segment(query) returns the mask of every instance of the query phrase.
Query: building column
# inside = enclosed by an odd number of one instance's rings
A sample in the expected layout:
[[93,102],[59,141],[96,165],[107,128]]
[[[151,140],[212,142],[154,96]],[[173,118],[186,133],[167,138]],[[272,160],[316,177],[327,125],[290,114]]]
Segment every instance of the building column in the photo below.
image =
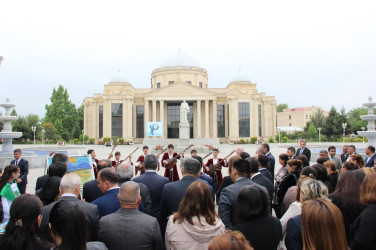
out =
[[112,135],[112,110],[111,101],[107,99],[106,99],[103,104],[103,137],[111,137]]
[[147,99],[144,104],[144,138],[147,138],[146,134],[147,122],[149,122],[149,102]]
[[229,110],[228,105],[226,102],[224,105],[224,110],[225,114],[224,114],[225,130],[225,137],[228,138],[229,138]]
[[133,105],[132,108],[132,137],[135,138],[136,138],[136,119],[137,121],[136,114],[136,105]]
[[231,124],[229,130],[229,139],[231,140],[235,140],[239,139],[239,116],[238,103],[236,100],[232,99],[231,99],[227,102],[229,102],[229,124]]
[[165,126],[168,125],[164,123],[164,102],[162,99],[160,102],[160,115],[159,120],[162,124],[162,138],[165,138]]
[[197,138],[201,138],[201,100],[197,100]]
[[156,118],[156,100],[152,100],[152,122],[156,122],[157,121]]
[[209,100],[205,100],[205,138],[209,138],[210,137],[209,134]]
[[218,124],[217,117],[218,119],[217,112],[217,101],[215,100],[213,100],[213,137],[216,138],[218,137]]
[[127,105],[128,105],[128,101],[129,100],[126,99],[122,100],[122,138],[127,138],[127,129],[129,125],[127,121],[128,121],[128,117],[127,119],[128,114],[128,110]]
[[[133,126],[132,121],[132,113],[133,115],[132,108],[133,100],[131,99],[127,99],[127,122],[126,120],[127,126],[127,133],[126,138],[133,138],[132,133],[132,124]],[[124,135],[123,136],[124,138]]]

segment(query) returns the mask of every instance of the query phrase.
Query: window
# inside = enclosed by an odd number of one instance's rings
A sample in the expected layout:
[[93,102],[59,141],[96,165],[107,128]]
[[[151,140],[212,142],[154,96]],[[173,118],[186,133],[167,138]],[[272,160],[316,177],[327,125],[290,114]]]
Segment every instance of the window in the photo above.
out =
[[174,81],[169,81],[168,84],[171,85],[175,83]]
[[186,81],[187,84],[192,84],[192,82],[190,81]]
[[144,106],[142,105],[136,105],[136,138],[144,138]]
[[122,103],[112,103],[112,136],[117,136],[120,138],[122,138],[123,137],[122,132],[122,120],[123,116],[122,111]]
[[218,133],[218,137],[225,137],[225,105],[217,105],[217,123],[218,121],[217,127]]
[[161,83],[159,81],[157,84],[157,88],[160,88],[161,87]]
[[259,132],[259,136],[262,137],[262,106],[260,103],[258,106],[258,120]]
[[103,136],[103,107],[101,104],[99,107],[99,138],[102,138]]
[[202,88],[203,88],[203,83],[201,82],[199,82],[199,87]]
[[238,109],[239,107],[239,137],[249,137],[250,135],[250,110],[249,103],[247,102],[239,102]]
[[291,120],[291,115],[289,115],[289,120]]

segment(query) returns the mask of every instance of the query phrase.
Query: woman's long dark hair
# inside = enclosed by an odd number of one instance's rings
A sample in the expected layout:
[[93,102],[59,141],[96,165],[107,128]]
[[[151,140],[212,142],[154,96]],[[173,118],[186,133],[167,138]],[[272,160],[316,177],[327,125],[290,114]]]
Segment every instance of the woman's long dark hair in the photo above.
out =
[[81,209],[75,204],[70,203],[66,201],[60,201],[55,204],[50,213],[49,220],[51,227],[51,231],[53,235],[61,237],[62,241],[61,246],[60,244],[58,250],[79,250],[86,249],[87,229],[85,215]]
[[3,172],[3,174],[0,180],[0,192],[3,187],[4,187],[11,177],[12,175],[12,173],[19,171],[19,167],[16,165],[9,165],[7,166],[6,166]]
[[54,176],[49,178],[42,189],[38,195],[39,199],[40,198],[44,205],[45,206],[55,201],[56,196],[59,194],[59,190],[61,178],[57,176]]
[[10,219],[6,227],[5,233],[0,241],[0,249],[25,249],[27,244],[29,244],[33,241],[41,246],[42,244],[38,239],[40,236],[40,229],[38,223],[38,216],[42,214],[42,203],[37,196],[28,194],[24,194],[16,198],[12,203],[10,209]]
[[240,191],[237,198],[238,202],[237,213],[237,217],[242,221],[247,221],[268,214],[269,210],[269,200],[265,192],[257,185],[252,185],[244,186]]

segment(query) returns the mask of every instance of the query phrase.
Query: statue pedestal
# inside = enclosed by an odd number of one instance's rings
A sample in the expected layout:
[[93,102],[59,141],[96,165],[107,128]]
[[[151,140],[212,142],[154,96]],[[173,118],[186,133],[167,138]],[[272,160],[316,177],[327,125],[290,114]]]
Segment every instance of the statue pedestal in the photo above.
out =
[[179,125],[179,139],[185,139],[189,140],[190,138],[190,123],[188,122],[180,122]]

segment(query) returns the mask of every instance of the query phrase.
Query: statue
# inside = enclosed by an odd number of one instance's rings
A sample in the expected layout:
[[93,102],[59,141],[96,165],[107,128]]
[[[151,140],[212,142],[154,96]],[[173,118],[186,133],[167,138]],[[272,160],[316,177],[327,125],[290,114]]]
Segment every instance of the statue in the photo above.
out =
[[186,103],[185,101],[181,104],[180,109],[180,123],[186,123],[188,122],[188,118],[187,117],[190,110],[188,103]]

